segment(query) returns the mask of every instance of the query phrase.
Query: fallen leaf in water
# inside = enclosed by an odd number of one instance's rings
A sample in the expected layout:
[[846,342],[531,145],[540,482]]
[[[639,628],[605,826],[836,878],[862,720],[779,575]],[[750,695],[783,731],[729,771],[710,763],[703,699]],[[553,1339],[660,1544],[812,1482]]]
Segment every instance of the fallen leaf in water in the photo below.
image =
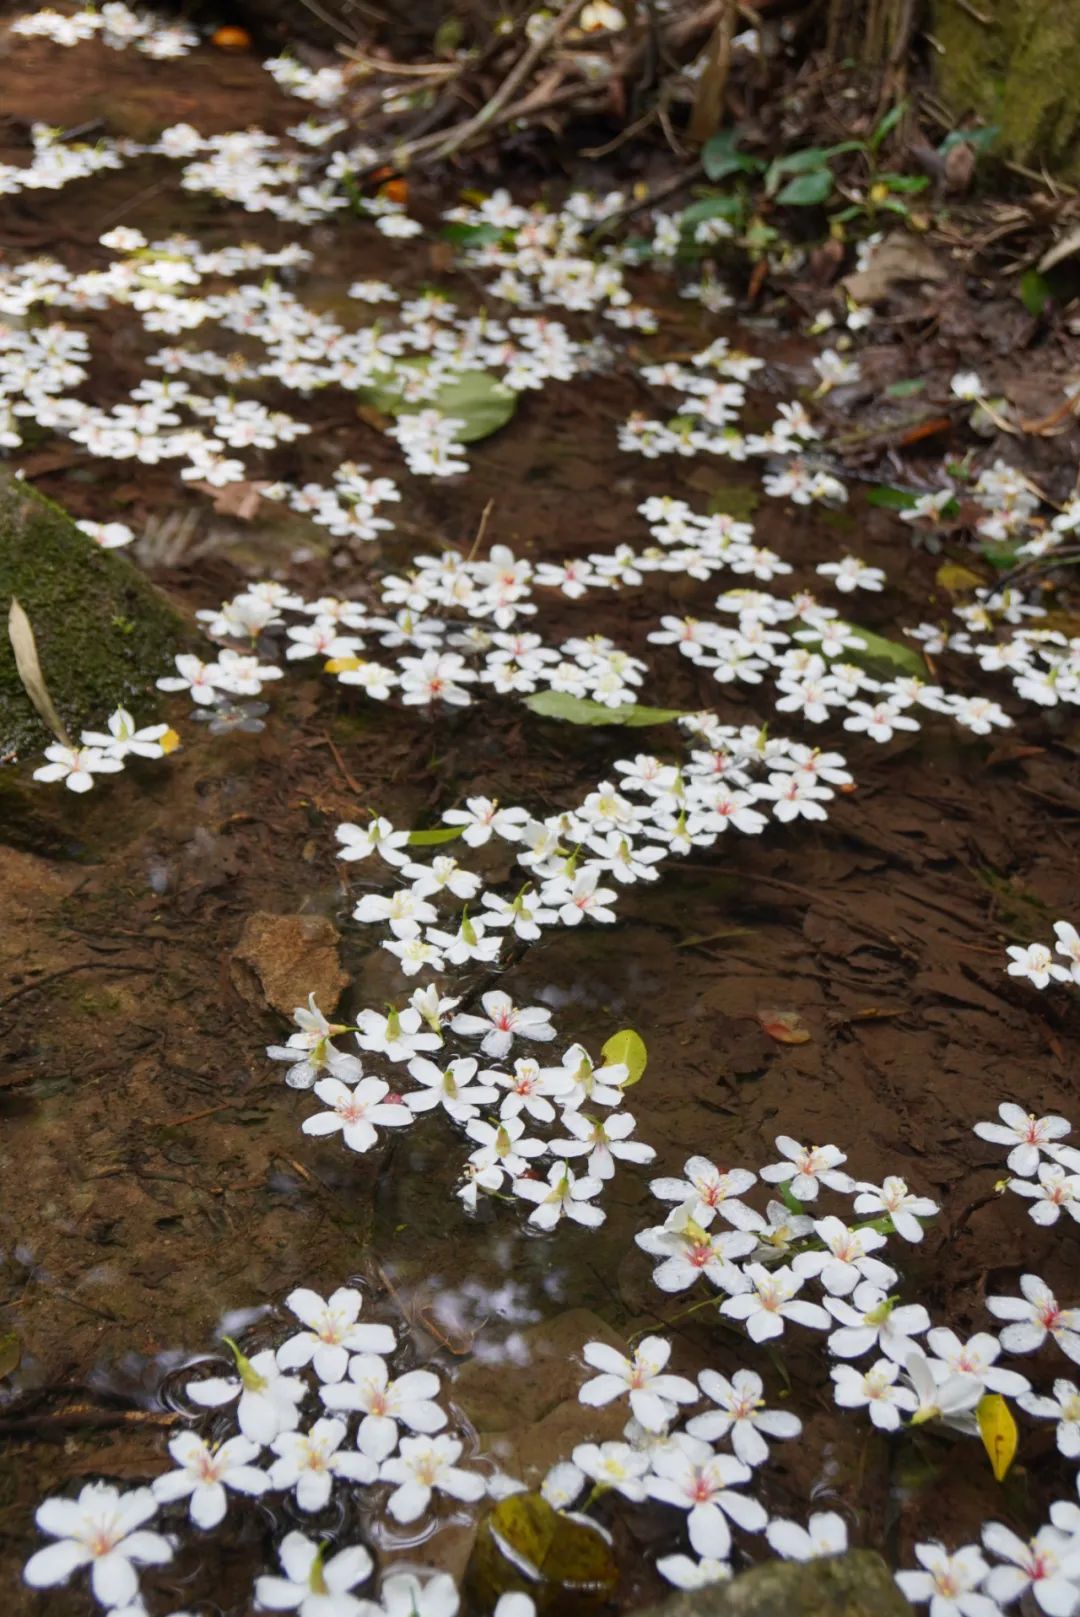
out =
[[762,1009],[755,1014],[764,1033],[778,1042],[791,1045],[799,1045],[810,1041],[812,1036],[810,1032],[804,1025],[798,1012],[773,1009]]
[[8,1332],[0,1335],[0,1379],[10,1376],[18,1367],[21,1360],[21,1342],[16,1332]]
[[212,497],[214,513],[231,516],[242,521],[251,521],[258,515],[262,501],[262,491],[271,486],[269,480],[239,481],[219,488],[205,482],[192,482],[189,487]]
[[1010,1468],[1018,1446],[1018,1430],[1006,1399],[998,1394],[987,1394],[979,1402],[976,1412],[979,1433],[991,1463],[995,1479],[1001,1483]]

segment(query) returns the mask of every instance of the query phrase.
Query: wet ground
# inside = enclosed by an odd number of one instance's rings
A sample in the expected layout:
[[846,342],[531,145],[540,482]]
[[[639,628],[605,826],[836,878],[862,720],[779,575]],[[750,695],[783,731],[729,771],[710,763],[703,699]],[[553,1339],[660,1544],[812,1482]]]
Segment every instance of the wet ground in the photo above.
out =
[[[857,788],[834,803],[827,823],[716,846],[625,897],[616,928],[562,932],[532,949],[514,977],[520,1001],[550,1005],[566,1042],[634,1024],[651,1050],[650,1073],[634,1095],[639,1135],[658,1147],[657,1169],[620,1171],[602,1230],[534,1240],[505,1215],[466,1225],[452,1193],[461,1153],[437,1122],[392,1143],[390,1158],[347,1158],[300,1134],[297,1104],[261,1052],[285,1030],[234,955],[253,913],[326,916],[342,929],[343,1012],[381,1003],[398,987],[384,955],[346,919],[356,896],[333,859],[333,825],[371,803],[398,825],[418,825],[477,791],[551,813],[584,792],[629,750],[626,736],[542,722],[508,700],[437,721],[358,706],[343,689],[300,671],[280,683],[262,735],[195,736],[167,765],[134,769],[85,801],[60,792],[0,850],[3,1064],[0,1070],[0,1572],[7,1611],[81,1612],[81,1593],[23,1596],[18,1579],[41,1495],[97,1475],[137,1482],[160,1471],[174,1368],[211,1348],[219,1329],[253,1327],[293,1285],[362,1281],[374,1317],[407,1324],[418,1362],[434,1358],[455,1382],[478,1445],[512,1471],[548,1463],[597,1432],[597,1415],[573,1402],[580,1375],[569,1357],[601,1330],[625,1336],[680,1309],[656,1290],[632,1234],[655,1218],[646,1180],[698,1150],[727,1165],[771,1161],[777,1132],[840,1144],[863,1179],[898,1172],[945,1207],[921,1249],[903,1251],[905,1289],[958,1329],[984,1327],[983,1294],[1014,1289],[1032,1246],[1025,1205],[994,1196],[1000,1158],[969,1132],[1005,1098],[1068,1114],[1075,1108],[1076,995],[1041,994],[1003,974],[1005,944],[1048,936],[1051,920],[1080,911],[1080,734],[1056,713],[1023,717],[1003,741],[961,737],[943,724],[855,759]],[[711,463],[649,463],[615,450],[615,425],[643,401],[624,352],[606,375],[528,395],[512,425],[473,453],[470,477],[441,484],[408,479],[394,547],[468,543],[493,496],[490,536],[537,560],[643,540],[635,507],[651,492],[731,502],[752,479]],[[795,1390],[805,1438],[775,1454],[769,1508],[803,1519],[807,1498],[843,1509],[858,1540],[903,1555],[937,1528],[945,1496],[959,1541],[991,1512],[1023,1529],[1065,1490],[1049,1426],[1025,1430],[1019,1462],[1002,1490],[964,1446],[928,1434],[889,1444],[862,1419],[837,1417],[820,1351],[786,1351],[775,1367]],[[155,64],[151,99],[143,61],[90,45],[68,53],[22,45],[17,75],[2,60],[7,143],[18,149],[29,116],[72,126],[107,111],[110,132],[189,118],[207,132],[256,122],[273,131],[300,116],[250,60],[207,56],[195,90],[186,64]],[[167,166],[149,163],[48,196],[9,200],[0,234],[6,252],[55,251],[82,265],[111,224],[187,228],[207,242],[285,237],[202,199],[178,201]],[[203,503],[195,531],[142,552],[153,578],[190,609],[215,604],[249,577],[284,569],[308,595],[357,586],[365,562],[299,534],[274,507],[245,522]],[[891,588],[859,613],[882,633],[944,613],[935,558],[857,494],[840,517],[765,502],[754,512],[759,539],[797,566],[791,585],[811,585],[815,562],[851,547],[888,573]],[[23,457],[29,476],[79,516],[161,523],[178,500],[167,468],[126,476],[53,441]],[[324,251],[304,298],[331,306],[348,277],[383,274],[407,289],[439,275],[439,248],[389,249],[349,219],[311,243]],[[589,612],[591,624],[637,652],[659,612],[710,599],[710,587],[658,578]],[[256,1530],[207,1568],[189,1547],[160,1587],[177,1604],[238,1601],[259,1556]],[[355,458],[400,475],[396,449],[346,409],[327,408],[304,468]],[[646,699],[751,720],[754,697],[658,658]],[[738,328],[739,344],[772,357],[755,395],[789,397],[808,380],[801,348],[764,324]],[[689,1322],[675,1326],[681,1368],[742,1363],[740,1339]],[[118,334],[91,396],[108,403],[140,378],[139,352]],[[620,1557],[629,1568],[671,1521],[621,1508]],[[468,1534],[451,1521],[420,1551],[424,1564],[461,1570]],[[811,1036],[798,1046],[776,1042],[758,1019],[768,1008],[796,1013]],[[1062,1240],[1040,1271],[1069,1296],[1076,1269]],[[682,305],[687,342],[726,327]],[[559,603],[555,628],[580,629],[580,607]],[[624,1603],[657,1590],[629,1573]]]

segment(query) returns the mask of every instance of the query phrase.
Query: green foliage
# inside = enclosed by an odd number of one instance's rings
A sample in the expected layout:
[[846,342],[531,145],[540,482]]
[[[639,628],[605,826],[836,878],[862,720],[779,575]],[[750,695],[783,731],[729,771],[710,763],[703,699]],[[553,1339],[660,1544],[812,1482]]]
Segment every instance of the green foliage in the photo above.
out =
[[474,370],[457,373],[442,383],[430,399],[405,401],[402,397],[402,389],[407,376],[407,367],[423,368],[425,362],[409,360],[402,363],[387,382],[359,389],[357,395],[360,401],[386,415],[414,414],[430,407],[465,423],[457,435],[459,441],[467,444],[492,435],[511,419],[517,407],[517,394],[487,372]]
[[628,1070],[628,1076],[623,1087],[629,1087],[638,1082],[644,1074],[648,1059],[646,1046],[640,1035],[632,1029],[625,1029],[613,1034],[602,1047],[602,1060],[604,1065],[625,1065]]
[[909,491],[887,486],[879,486],[870,490],[867,496],[867,503],[875,507],[899,511],[913,508],[917,502],[917,496]]
[[926,666],[920,654],[910,646],[892,641],[860,625],[848,624],[846,626],[865,643],[864,648],[847,648],[837,660],[849,661],[887,679],[902,676],[924,678],[926,673]]
[[524,697],[524,705],[538,715],[584,726],[614,725],[633,728],[653,726],[670,722],[684,716],[679,710],[653,708],[637,704],[628,704],[612,707],[584,698],[576,697],[569,693],[546,690]]
[[463,833],[463,828],[454,826],[415,830],[409,833],[408,845],[425,847],[442,845],[458,839]]
[[491,1613],[502,1594],[512,1591],[528,1592],[541,1617],[568,1617],[602,1608],[611,1598],[618,1584],[618,1572],[612,1549],[597,1528],[555,1510],[539,1493],[516,1493],[500,1501],[481,1523],[466,1574],[466,1585],[474,1610]]

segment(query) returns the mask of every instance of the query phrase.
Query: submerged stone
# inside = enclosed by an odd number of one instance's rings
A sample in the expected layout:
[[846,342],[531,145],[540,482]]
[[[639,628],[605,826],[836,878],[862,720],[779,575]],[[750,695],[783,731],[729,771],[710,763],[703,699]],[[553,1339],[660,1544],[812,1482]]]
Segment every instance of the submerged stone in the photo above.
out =
[[676,1593],[642,1613],[640,1617],[913,1617],[912,1608],[899,1589],[881,1556],[871,1550],[855,1550],[839,1556],[820,1557],[809,1561],[771,1561],[755,1567],[729,1581],[700,1590]]
[[49,695],[74,742],[83,728],[101,729],[118,704],[130,707],[138,724],[150,723],[157,699],[153,681],[168,668],[184,636],[183,621],[164,598],[127,559],[103,549],[81,532],[62,508],[7,472],[0,474],[0,759],[9,762],[26,752],[38,752],[54,739],[32,704],[20,679],[6,627],[12,596],[18,599],[30,622]]
[[580,1617],[603,1608],[611,1599],[618,1585],[618,1571],[610,1544],[598,1529],[553,1509],[539,1493],[517,1493],[499,1502],[480,1524],[466,1576],[466,1589],[477,1613],[492,1613],[501,1595],[516,1590],[531,1596],[540,1617]]

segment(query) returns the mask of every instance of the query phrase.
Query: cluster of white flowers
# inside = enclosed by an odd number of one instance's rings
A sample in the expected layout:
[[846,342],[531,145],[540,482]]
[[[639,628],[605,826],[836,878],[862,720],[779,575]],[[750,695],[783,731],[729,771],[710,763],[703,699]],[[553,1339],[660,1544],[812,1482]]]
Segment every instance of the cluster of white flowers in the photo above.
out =
[[59,741],[45,748],[47,763],[34,770],[34,778],[49,783],[62,782],[71,791],[81,794],[93,788],[95,774],[116,774],[123,770],[127,759],[133,757],[159,759],[179,745],[179,739],[166,723],[159,723],[139,728],[128,711],[120,706],[108,718],[106,732],[82,731],[80,746],[74,746]]
[[[436,1494],[473,1504],[488,1492],[485,1476],[460,1464],[465,1440],[450,1433],[438,1375],[427,1369],[390,1369],[399,1344],[389,1325],[361,1321],[362,1294],[344,1286],[325,1299],[307,1287],[288,1295],[284,1304],[298,1326],[279,1344],[247,1355],[228,1337],[234,1373],[190,1380],[186,1395],[199,1409],[226,1410],[233,1430],[224,1437],[218,1421],[212,1442],[189,1427],[169,1440],[172,1466],[149,1486],[123,1492],[99,1482],[86,1485],[76,1499],[50,1497],[37,1510],[38,1527],[54,1540],[26,1563],[26,1581],[38,1589],[65,1583],[78,1571],[89,1570],[92,1595],[115,1616],[146,1612],[139,1595],[139,1568],[170,1562],[184,1517],[202,1533],[219,1528],[245,1499],[280,1494],[302,1515],[324,1511],[336,1486],[373,1488],[395,1523],[408,1526],[428,1514]],[[302,1617],[387,1617],[454,1617],[459,1603],[453,1580],[445,1574],[388,1572],[378,1597],[362,1602],[349,1592],[372,1577],[375,1562],[365,1545],[344,1546],[326,1558],[326,1546],[294,1529],[278,1545],[282,1572],[257,1577],[253,1593],[258,1609],[299,1610]]]
[[1062,962],[1055,961],[1051,948],[1045,944],[1013,945],[1006,948],[1011,961],[1006,969],[1009,975],[1025,978],[1040,990],[1046,988],[1051,981],[1080,984],[1080,935],[1071,922],[1059,921],[1054,924],[1055,951],[1064,958]]
[[168,59],[184,56],[199,44],[199,34],[185,23],[171,24],[155,13],[133,10],[121,0],[105,0],[100,7],[89,5],[78,11],[66,13],[47,8],[15,18],[9,26],[13,34],[25,37],[45,38],[63,46],[73,46],[92,38],[98,38],[111,48],[119,50],[132,45],[145,54],[156,59]]
[[0,195],[12,195],[25,190],[59,190],[73,181],[89,177],[104,170],[120,168],[134,149],[132,142],[106,139],[91,143],[61,139],[61,132],[42,124],[34,124],[31,131],[32,153],[30,163],[23,165],[0,164]]

